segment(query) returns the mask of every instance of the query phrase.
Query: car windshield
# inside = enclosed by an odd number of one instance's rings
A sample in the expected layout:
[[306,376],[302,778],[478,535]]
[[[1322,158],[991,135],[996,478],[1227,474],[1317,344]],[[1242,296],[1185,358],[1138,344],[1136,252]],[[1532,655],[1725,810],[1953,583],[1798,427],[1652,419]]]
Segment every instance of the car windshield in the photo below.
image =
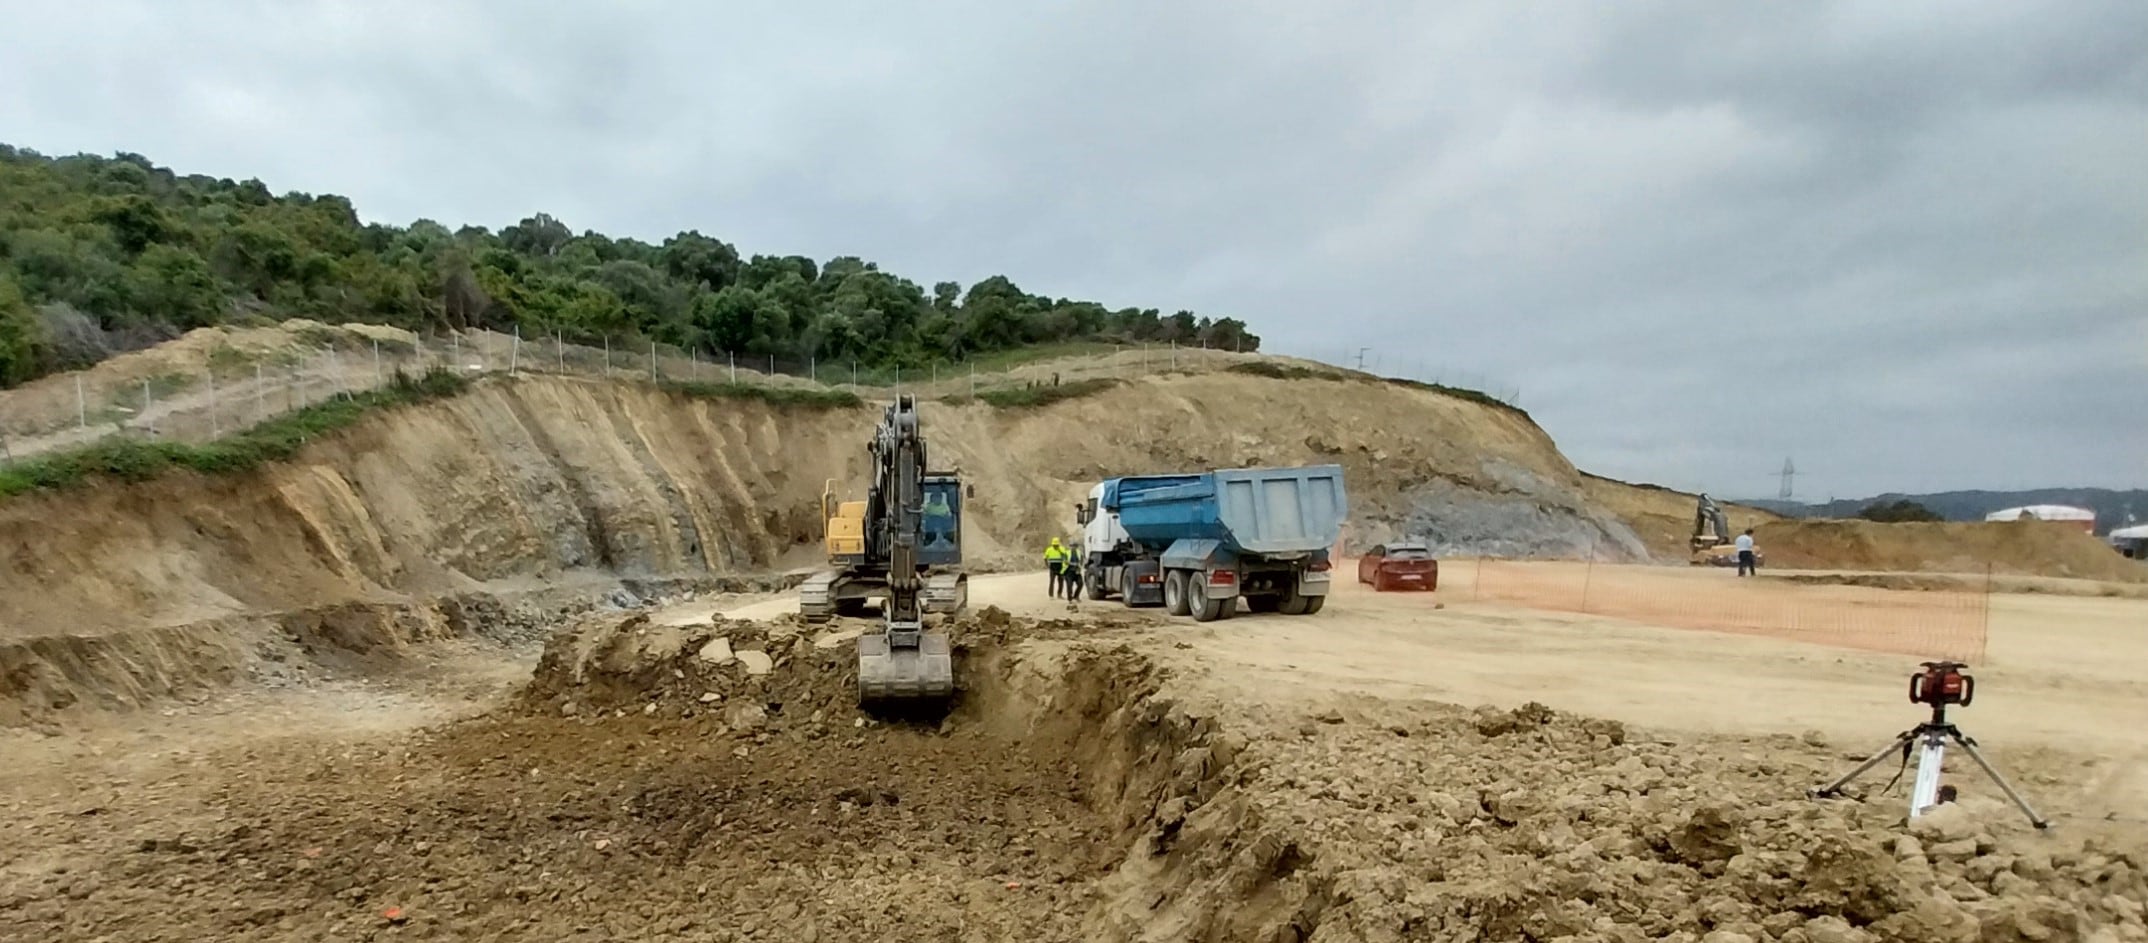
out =
[[1431,556],[1429,549],[1425,545],[1417,544],[1399,544],[1390,546],[1386,555],[1389,559],[1405,560],[1426,559]]

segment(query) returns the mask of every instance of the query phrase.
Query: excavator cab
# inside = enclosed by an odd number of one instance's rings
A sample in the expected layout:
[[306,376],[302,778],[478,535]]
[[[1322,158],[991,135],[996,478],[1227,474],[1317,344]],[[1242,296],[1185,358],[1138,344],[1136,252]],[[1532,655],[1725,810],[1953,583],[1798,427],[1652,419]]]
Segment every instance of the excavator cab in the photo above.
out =
[[959,478],[948,474],[932,474],[922,479],[921,537],[916,561],[922,566],[959,566],[962,561],[962,538],[961,527],[963,488]]

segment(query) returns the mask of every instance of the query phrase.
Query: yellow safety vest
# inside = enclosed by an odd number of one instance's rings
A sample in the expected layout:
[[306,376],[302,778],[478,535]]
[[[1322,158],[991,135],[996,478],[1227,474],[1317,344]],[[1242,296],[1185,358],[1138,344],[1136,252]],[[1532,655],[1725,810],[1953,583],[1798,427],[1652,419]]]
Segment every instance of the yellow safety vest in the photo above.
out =
[[1064,559],[1069,555],[1067,549],[1062,545],[1051,545],[1046,548],[1044,552],[1044,557],[1047,562],[1052,562]]

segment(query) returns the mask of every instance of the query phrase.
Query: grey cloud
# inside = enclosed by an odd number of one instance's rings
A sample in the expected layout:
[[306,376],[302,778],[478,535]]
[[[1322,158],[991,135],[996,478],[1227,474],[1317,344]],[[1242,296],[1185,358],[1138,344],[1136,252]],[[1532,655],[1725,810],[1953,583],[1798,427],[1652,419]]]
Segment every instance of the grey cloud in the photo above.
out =
[[1006,273],[1033,291],[1246,317],[1274,350],[1336,358],[1370,345],[1386,370],[1468,372],[1523,389],[1524,402],[1583,468],[1727,494],[1773,493],[1772,471],[1792,453],[1821,494],[2033,484],[2139,485],[2148,480],[2148,177],[2148,6],[2125,1],[2046,4],[1149,4],[1112,0],[1085,4],[528,4],[74,3],[0,8],[0,87],[0,140],[45,150],[139,151],[183,171],[264,178],[277,188],[346,193],[368,218],[501,225],[543,209],[575,226],[653,239],[694,227],[758,252],[862,255],[921,281]]

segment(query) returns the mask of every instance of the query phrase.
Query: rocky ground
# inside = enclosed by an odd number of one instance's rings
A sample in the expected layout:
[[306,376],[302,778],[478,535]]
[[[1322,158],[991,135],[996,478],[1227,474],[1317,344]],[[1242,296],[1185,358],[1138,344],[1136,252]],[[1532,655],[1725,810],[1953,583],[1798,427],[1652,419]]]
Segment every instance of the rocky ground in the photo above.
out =
[[1228,700],[1164,667],[1178,649],[1130,615],[1041,622],[988,610],[959,627],[963,701],[944,718],[873,718],[851,708],[848,635],[781,621],[661,625],[640,614],[593,614],[546,646],[532,678],[459,715],[405,730],[285,731],[70,763],[64,777],[11,772],[0,838],[0,921],[35,940],[363,939],[998,940],[1541,940],[1836,941],[2143,940],[2144,856],[2137,836],[2088,827],[2036,834],[2010,808],[1976,799],[1900,829],[1898,800],[1813,802],[1802,795],[1844,752],[1791,738],[1679,740],[1531,705],[1506,711],[1367,698]]

